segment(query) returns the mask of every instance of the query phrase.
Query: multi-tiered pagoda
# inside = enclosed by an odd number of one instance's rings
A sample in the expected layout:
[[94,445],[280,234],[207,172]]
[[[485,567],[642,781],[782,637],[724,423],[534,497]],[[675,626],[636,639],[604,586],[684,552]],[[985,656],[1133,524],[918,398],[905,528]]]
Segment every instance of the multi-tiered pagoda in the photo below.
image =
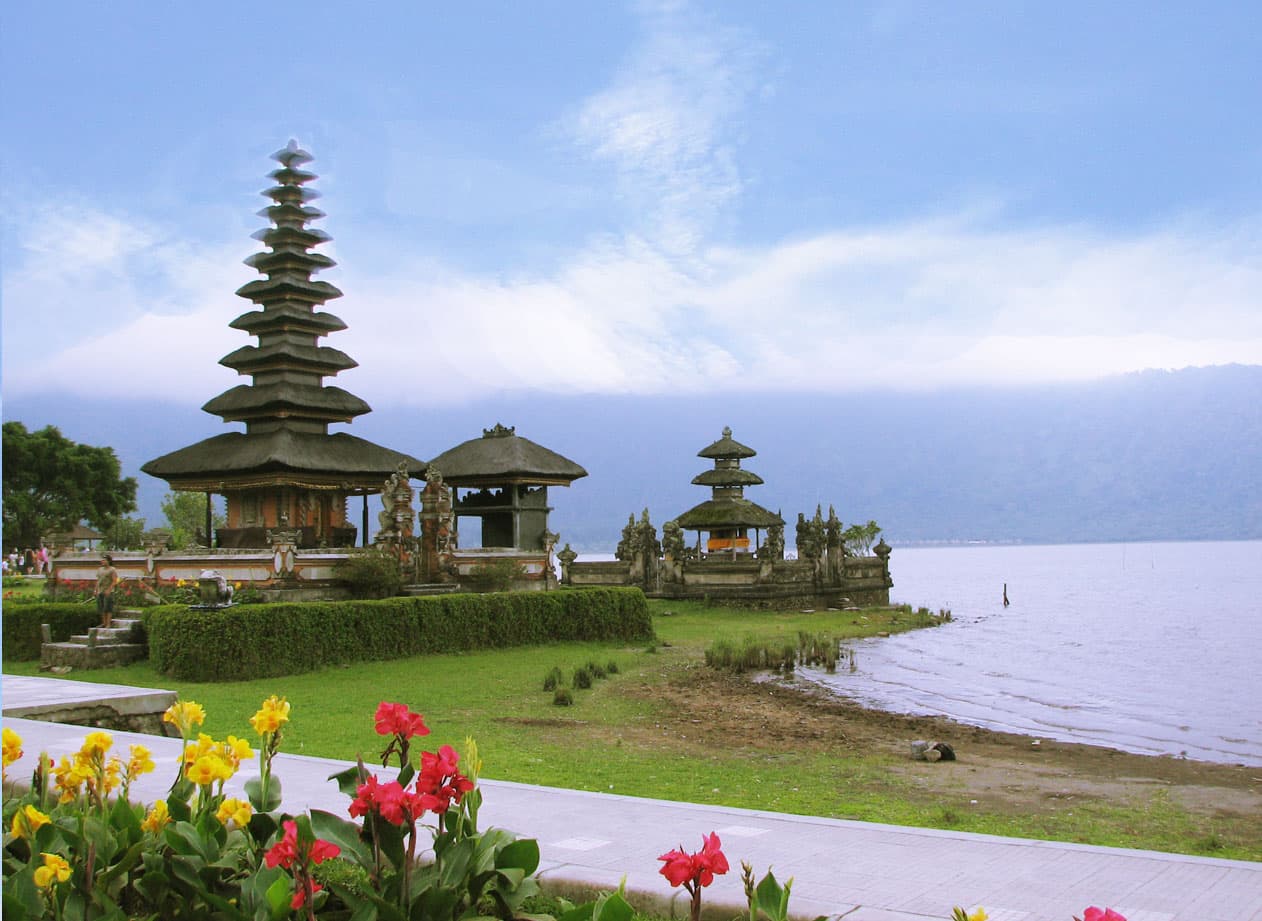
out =
[[[692,484],[712,487],[712,498],[678,516],[676,522],[683,530],[698,531],[698,545],[703,531],[709,534],[705,547],[707,553],[749,553],[757,549],[758,537],[757,530],[784,525],[782,517],[743,497],[745,486],[761,485],[764,481],[757,474],[741,468],[741,461],[756,455],[756,451],[734,440],[730,427],[724,427],[721,438],[698,452],[698,456],[714,460],[714,467],[693,478]],[[748,532],[755,528],[755,539],[752,548]]]
[[[142,471],[167,481],[172,489],[226,497],[227,526],[219,529],[217,544],[222,547],[264,547],[269,529],[283,528],[299,531],[299,547],[354,545],[357,529],[347,518],[347,497],[380,493],[387,478],[402,466],[410,476],[423,476],[426,464],[415,458],[344,433],[329,434],[329,423],[347,423],[371,410],[367,403],[341,388],[324,385],[323,380],[358,364],[342,351],[319,345],[320,338],[347,327],[341,319],[318,308],[343,293],[332,284],[311,279],[313,274],[336,264],[328,256],[310,251],[331,237],[306,225],[325,214],[307,203],[319,196],[305,184],[318,177],[299,168],[312,158],[294,142],[272,156],[282,166],[269,174],[276,184],[262,193],[274,202],[258,213],[273,225],[252,235],[270,248],[244,260],[266,277],[244,285],[235,293],[259,306],[228,324],[258,338],[258,344],[240,347],[219,362],[252,380],[220,394],[201,408],[227,422],[244,422],[246,430],[213,437],[143,464]],[[365,498],[362,527],[367,531],[367,504]]]

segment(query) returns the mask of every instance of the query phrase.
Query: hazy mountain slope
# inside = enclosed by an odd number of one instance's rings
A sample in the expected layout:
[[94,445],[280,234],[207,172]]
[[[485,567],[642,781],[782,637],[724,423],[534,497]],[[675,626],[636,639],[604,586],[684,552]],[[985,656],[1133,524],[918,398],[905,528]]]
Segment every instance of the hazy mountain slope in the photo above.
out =
[[[745,464],[767,481],[746,495],[794,520],[798,512],[834,502],[843,521],[877,519],[892,540],[973,539],[1041,541],[1262,538],[1262,367],[1231,366],[1166,372],[1152,371],[1083,384],[1017,389],[898,393],[566,398],[532,395],[425,409],[380,408],[349,428],[358,435],[426,459],[500,422],[586,466],[591,476],[552,492],[555,528],[578,547],[611,548],[627,515],[648,506],[657,525],[708,496],[688,481],[711,464],[694,455],[730,424],[736,438],[760,452]],[[51,421],[76,440],[114,445],[128,472],[141,479],[142,512],[155,520],[164,485],[137,473],[140,462],[225,429],[220,422],[192,407],[100,404],[48,397],[35,412],[26,401],[6,401],[3,415],[36,427]]]

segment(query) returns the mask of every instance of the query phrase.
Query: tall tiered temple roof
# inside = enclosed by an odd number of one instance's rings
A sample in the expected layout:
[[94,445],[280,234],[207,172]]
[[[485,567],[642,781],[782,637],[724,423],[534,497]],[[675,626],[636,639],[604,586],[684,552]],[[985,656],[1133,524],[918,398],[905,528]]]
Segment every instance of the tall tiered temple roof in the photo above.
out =
[[258,213],[272,225],[252,235],[270,248],[244,260],[266,277],[244,284],[236,293],[260,307],[234,319],[229,325],[258,338],[258,345],[242,346],[219,361],[252,381],[232,388],[207,402],[202,408],[228,422],[245,422],[246,431],[221,434],[147,462],[141,470],[167,481],[173,488],[212,492],[275,485],[315,489],[336,489],[346,495],[379,492],[385,479],[402,464],[416,477],[424,474],[425,462],[344,433],[329,434],[329,423],[348,422],[371,411],[367,402],[341,388],[325,385],[323,380],[358,364],[341,350],[319,345],[320,338],[347,327],[341,319],[318,308],[343,293],[331,283],[312,280],[312,274],[335,265],[332,258],[310,250],[331,238],[306,224],[325,215],[307,203],[319,196],[305,184],[318,177],[300,168],[312,158],[293,141],[272,157],[282,165],[269,175],[276,183],[262,193],[273,202]]

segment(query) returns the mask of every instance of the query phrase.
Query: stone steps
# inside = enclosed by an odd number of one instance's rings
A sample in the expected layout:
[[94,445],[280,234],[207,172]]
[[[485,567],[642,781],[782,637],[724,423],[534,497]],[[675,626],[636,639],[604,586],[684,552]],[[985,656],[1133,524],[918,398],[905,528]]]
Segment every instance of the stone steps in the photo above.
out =
[[405,585],[402,590],[404,595],[411,597],[455,593],[460,591],[459,585],[452,583],[426,583]]
[[[146,659],[148,655],[147,645],[140,641],[140,619],[123,616],[112,618],[112,627],[91,628],[87,634],[73,635],[68,642],[44,642],[41,647],[41,670],[63,671],[73,669],[93,669],[119,666]],[[134,611],[123,611],[123,615],[139,613]]]

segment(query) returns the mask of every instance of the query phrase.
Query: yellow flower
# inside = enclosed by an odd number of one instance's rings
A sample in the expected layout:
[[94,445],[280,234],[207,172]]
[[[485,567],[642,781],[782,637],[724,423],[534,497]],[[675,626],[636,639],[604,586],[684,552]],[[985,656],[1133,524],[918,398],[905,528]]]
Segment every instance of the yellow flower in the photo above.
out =
[[192,782],[199,785],[208,785],[219,779],[226,779],[232,775],[228,765],[219,756],[207,754],[197,758],[186,770],[186,776]]
[[80,768],[78,758],[72,763],[68,757],[64,756],[52,771],[56,783],[61,792],[60,803],[66,803],[71,801],[77,796],[84,781],[84,775]]
[[11,832],[13,836],[25,839],[31,838],[39,828],[51,821],[49,816],[41,812],[32,805],[26,805],[15,812],[12,823]]
[[90,733],[86,736],[81,749],[81,754],[86,758],[102,755],[112,747],[113,741],[109,733],[97,731]]
[[21,737],[9,727],[3,727],[3,768],[7,767],[21,758],[23,754]]
[[154,770],[156,766],[152,760],[150,751],[144,745],[132,744],[129,749],[130,755],[127,767],[127,776],[129,780]]
[[223,746],[224,757],[232,764],[234,772],[239,766],[241,762],[252,758],[254,753],[247,740],[239,739],[230,734]]
[[979,907],[974,911],[966,914],[965,910],[957,906],[953,910],[952,917],[953,921],[987,921],[988,916],[984,909]]
[[110,792],[117,788],[120,784],[123,767],[122,763],[116,758],[110,758],[104,767],[103,776],[103,786],[106,793]]
[[59,855],[54,853],[42,852],[45,864],[34,871],[34,882],[38,888],[50,888],[55,884],[69,881],[71,874],[71,869],[69,863]]
[[251,718],[250,722],[255,731],[260,735],[277,732],[289,719],[290,705],[286,699],[273,695],[263,702],[257,713]]
[[194,727],[201,726],[205,721],[205,712],[202,706],[192,701],[178,701],[166,710],[163,717],[164,721],[168,722],[176,726],[183,738],[189,735]]
[[231,798],[224,800],[215,816],[225,827],[231,822],[237,827],[244,827],[250,820],[252,813],[252,808],[249,802]]
[[154,805],[141,824],[142,831],[158,833],[170,820],[166,802],[159,800]]

